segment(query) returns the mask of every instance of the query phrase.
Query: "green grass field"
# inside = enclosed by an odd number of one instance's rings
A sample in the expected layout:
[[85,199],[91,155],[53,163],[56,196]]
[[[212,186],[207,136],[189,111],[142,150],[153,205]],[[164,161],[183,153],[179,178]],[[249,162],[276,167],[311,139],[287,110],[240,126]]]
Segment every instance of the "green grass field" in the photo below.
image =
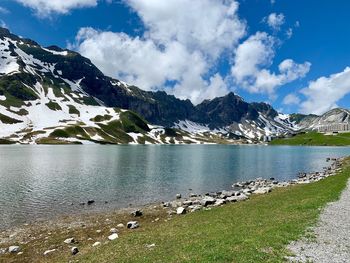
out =
[[314,132],[310,132],[303,134],[299,134],[295,136],[290,138],[276,139],[271,142],[270,141],[270,145],[300,145],[321,146],[349,146],[350,144],[350,133],[341,133],[334,135],[325,135],[320,133]]
[[[160,223],[156,225],[145,225],[137,231],[121,237],[118,241],[99,248],[86,254],[79,258],[80,262],[283,262],[283,258],[288,254],[286,247],[292,240],[296,240],[306,233],[307,228],[315,223],[320,213],[320,208],[329,202],[337,199],[345,186],[350,174],[349,166],[338,176],[329,178],[320,182],[308,185],[301,185],[273,191],[271,194],[263,196],[254,196],[251,200],[244,202],[178,217],[168,222]],[[149,249],[144,246],[153,243],[157,246],[153,249]]]

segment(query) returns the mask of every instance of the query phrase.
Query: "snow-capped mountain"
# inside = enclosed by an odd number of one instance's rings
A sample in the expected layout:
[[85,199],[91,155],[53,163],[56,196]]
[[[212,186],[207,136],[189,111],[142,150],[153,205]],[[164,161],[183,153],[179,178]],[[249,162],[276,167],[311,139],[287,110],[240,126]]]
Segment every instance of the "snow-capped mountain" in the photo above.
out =
[[312,130],[316,130],[324,126],[330,125],[345,124],[349,124],[350,122],[350,111],[346,109],[339,108],[335,108],[325,113],[320,116],[314,115],[306,115],[296,114],[290,117],[295,120],[295,122],[299,127],[301,129]]
[[257,140],[266,135],[280,135],[305,127],[304,123],[290,116],[277,113],[271,106],[265,103],[248,103],[234,93],[230,93],[222,97],[204,101],[195,107],[189,100],[181,100],[164,92],[149,92],[104,75],[90,60],[73,51],[67,50],[54,46],[44,48],[34,41],[21,38],[11,33],[6,29],[0,27],[0,137],[2,143],[85,143],[89,142],[108,143],[214,143]]

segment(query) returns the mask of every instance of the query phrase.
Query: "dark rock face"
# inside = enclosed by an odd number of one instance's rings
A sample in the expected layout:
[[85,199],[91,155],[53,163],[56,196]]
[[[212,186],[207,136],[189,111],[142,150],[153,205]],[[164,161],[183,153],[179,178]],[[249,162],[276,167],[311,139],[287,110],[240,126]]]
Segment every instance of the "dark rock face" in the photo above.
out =
[[220,127],[229,125],[235,122],[239,122],[243,119],[256,119],[259,115],[255,108],[251,105],[243,100],[232,92],[223,97],[216,98],[212,100],[205,100],[200,104],[196,106],[196,112],[191,116],[191,120],[201,123],[209,124],[209,127]]

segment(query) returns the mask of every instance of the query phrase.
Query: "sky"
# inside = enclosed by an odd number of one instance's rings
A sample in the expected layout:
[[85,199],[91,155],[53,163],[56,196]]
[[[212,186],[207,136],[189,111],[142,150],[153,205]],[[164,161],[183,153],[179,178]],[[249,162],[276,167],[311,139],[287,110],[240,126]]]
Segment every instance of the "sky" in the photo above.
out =
[[260,101],[270,103],[278,110],[285,113],[295,112],[321,114],[335,107],[350,108],[350,15],[350,1],[331,0],[165,0],[0,0],[0,25],[8,28],[15,34],[34,40],[43,46],[56,45],[74,50],[89,58],[101,71],[107,75],[137,86],[145,90],[163,90],[182,99],[190,99],[195,105],[204,100],[224,95],[231,91],[241,95],[247,102]]

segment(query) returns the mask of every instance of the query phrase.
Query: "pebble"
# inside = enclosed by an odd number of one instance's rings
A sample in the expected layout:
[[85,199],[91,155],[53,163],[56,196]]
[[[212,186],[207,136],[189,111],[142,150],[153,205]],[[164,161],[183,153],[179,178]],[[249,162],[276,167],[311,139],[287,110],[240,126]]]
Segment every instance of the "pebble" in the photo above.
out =
[[89,205],[91,205],[96,202],[93,200],[88,200],[87,203]]
[[9,253],[19,253],[21,249],[19,246],[10,246],[8,249]]
[[186,209],[183,207],[178,207],[176,213],[179,214],[177,215],[186,214]]
[[111,228],[110,231],[110,233],[117,233],[119,231],[115,228]]
[[52,253],[56,251],[56,249],[50,249],[52,250],[47,250],[43,253],[45,256]]
[[132,216],[137,217],[139,217],[143,215],[143,212],[140,210],[134,210],[136,211],[132,212]]
[[150,248],[154,248],[156,246],[153,242],[153,244],[146,245],[146,247],[150,249]]
[[101,244],[101,242],[95,242],[92,246],[94,247],[102,245]]
[[124,224],[121,223],[117,225],[117,228],[124,228],[125,227]]
[[71,254],[74,255],[78,254],[79,253],[79,249],[76,247],[72,247],[71,250]]
[[111,234],[109,237],[108,235],[108,239],[112,241],[118,238],[119,237],[117,233],[115,233]]
[[73,238],[66,238],[68,239],[64,240],[64,243],[69,244],[75,243],[75,239]]
[[181,199],[182,195],[181,197],[181,194],[176,194],[176,199]]
[[139,223],[136,221],[129,221],[127,224],[127,228],[132,229],[138,228],[139,227]]

